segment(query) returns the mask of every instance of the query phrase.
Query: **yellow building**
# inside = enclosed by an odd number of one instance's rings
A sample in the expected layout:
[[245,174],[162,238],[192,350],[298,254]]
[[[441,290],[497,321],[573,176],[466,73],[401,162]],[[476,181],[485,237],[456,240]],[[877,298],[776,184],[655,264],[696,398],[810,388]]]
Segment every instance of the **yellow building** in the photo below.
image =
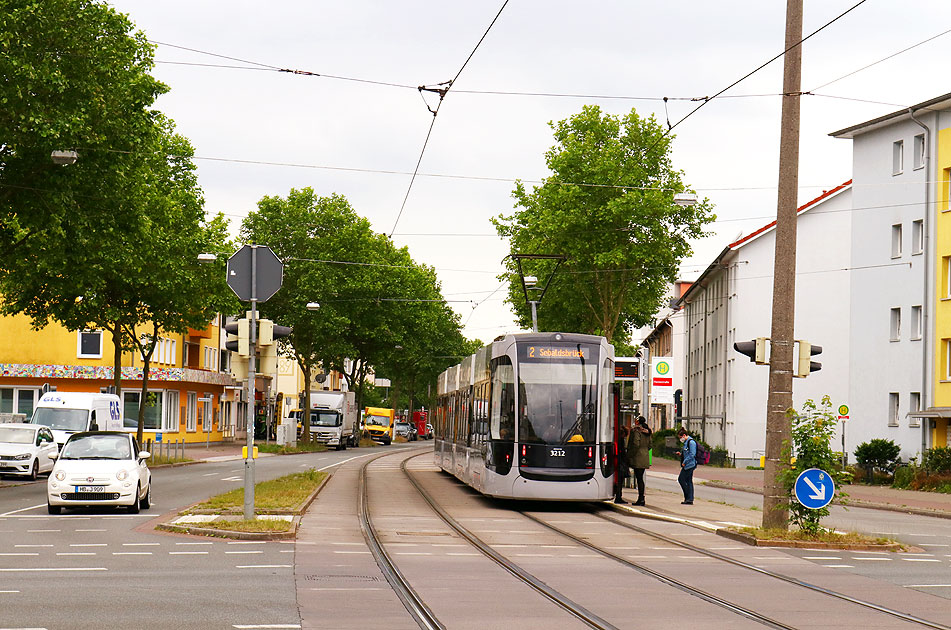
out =
[[[145,418],[146,426],[145,439],[158,439],[162,441],[215,442],[241,437],[245,424],[240,388],[230,375],[222,370],[222,359],[228,355],[222,346],[219,326],[221,318],[217,317],[204,330],[189,330],[187,334],[161,335],[150,364]],[[69,331],[55,323],[37,331],[32,330],[27,316],[0,317],[0,414],[22,414],[29,418],[45,384],[60,391],[101,392],[113,385],[114,346],[111,334],[100,330]],[[142,380],[142,362],[137,353],[125,352],[122,357],[122,390],[123,414],[128,429],[137,426]]]
[[[934,319],[935,341],[935,407],[942,409],[951,409],[951,193],[951,127],[937,130],[934,173],[936,212],[934,241],[935,245],[935,277],[936,281]],[[945,447],[951,444],[949,417],[935,417],[933,423],[930,446]]]

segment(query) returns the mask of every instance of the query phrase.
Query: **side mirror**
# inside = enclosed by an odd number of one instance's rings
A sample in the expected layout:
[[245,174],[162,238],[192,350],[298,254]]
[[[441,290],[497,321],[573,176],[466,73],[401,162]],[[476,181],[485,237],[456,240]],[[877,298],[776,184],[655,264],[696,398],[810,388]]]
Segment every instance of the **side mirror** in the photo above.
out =
[[55,453],[50,453],[49,456],[50,459],[55,461],[55,460],[59,458],[59,453],[57,452]]
[[150,451],[146,451],[142,450],[144,451],[139,451],[138,456],[139,459],[148,459],[151,455]]

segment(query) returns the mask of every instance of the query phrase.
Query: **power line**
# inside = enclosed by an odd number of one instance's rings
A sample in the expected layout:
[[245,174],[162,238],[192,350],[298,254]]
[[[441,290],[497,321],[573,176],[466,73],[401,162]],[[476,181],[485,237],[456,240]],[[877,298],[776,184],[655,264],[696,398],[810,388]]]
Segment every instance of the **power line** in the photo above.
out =
[[404,211],[428,144],[437,117],[445,97],[454,83],[459,77],[492,28],[510,0],[505,0],[497,13],[477,43],[455,75],[450,81],[438,85],[446,87],[434,87],[418,86],[421,97],[424,92],[432,92],[440,95],[435,111],[427,106],[432,115],[432,119],[415,168],[396,219],[390,232],[390,237],[394,233]]

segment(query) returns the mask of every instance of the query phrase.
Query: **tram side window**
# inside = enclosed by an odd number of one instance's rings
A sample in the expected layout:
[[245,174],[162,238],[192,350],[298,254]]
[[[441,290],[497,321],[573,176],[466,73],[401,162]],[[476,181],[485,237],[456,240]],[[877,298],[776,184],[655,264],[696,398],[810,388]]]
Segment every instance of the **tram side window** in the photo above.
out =
[[475,448],[481,448],[485,441],[485,436],[488,430],[488,407],[489,403],[488,396],[489,385],[487,381],[475,386],[473,390],[473,394],[472,415],[473,419],[471,427],[471,445]]
[[600,432],[599,441],[603,443],[614,441],[614,402],[612,396],[612,385],[614,382],[614,361],[610,359],[605,359],[600,384],[600,392],[601,396],[600,407]]
[[511,361],[508,357],[503,356],[493,360],[491,364],[491,399],[490,438],[494,440],[515,441],[515,386],[514,371]]

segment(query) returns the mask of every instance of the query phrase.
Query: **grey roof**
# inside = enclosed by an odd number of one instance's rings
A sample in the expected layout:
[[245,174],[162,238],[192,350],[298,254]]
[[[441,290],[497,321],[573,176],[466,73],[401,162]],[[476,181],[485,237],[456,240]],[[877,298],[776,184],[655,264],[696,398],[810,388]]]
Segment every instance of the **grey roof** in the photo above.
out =
[[850,139],[861,133],[867,132],[888,125],[901,119],[910,117],[910,111],[918,112],[922,110],[937,111],[951,109],[951,93],[949,93],[889,114],[855,125],[830,133],[831,137]]

